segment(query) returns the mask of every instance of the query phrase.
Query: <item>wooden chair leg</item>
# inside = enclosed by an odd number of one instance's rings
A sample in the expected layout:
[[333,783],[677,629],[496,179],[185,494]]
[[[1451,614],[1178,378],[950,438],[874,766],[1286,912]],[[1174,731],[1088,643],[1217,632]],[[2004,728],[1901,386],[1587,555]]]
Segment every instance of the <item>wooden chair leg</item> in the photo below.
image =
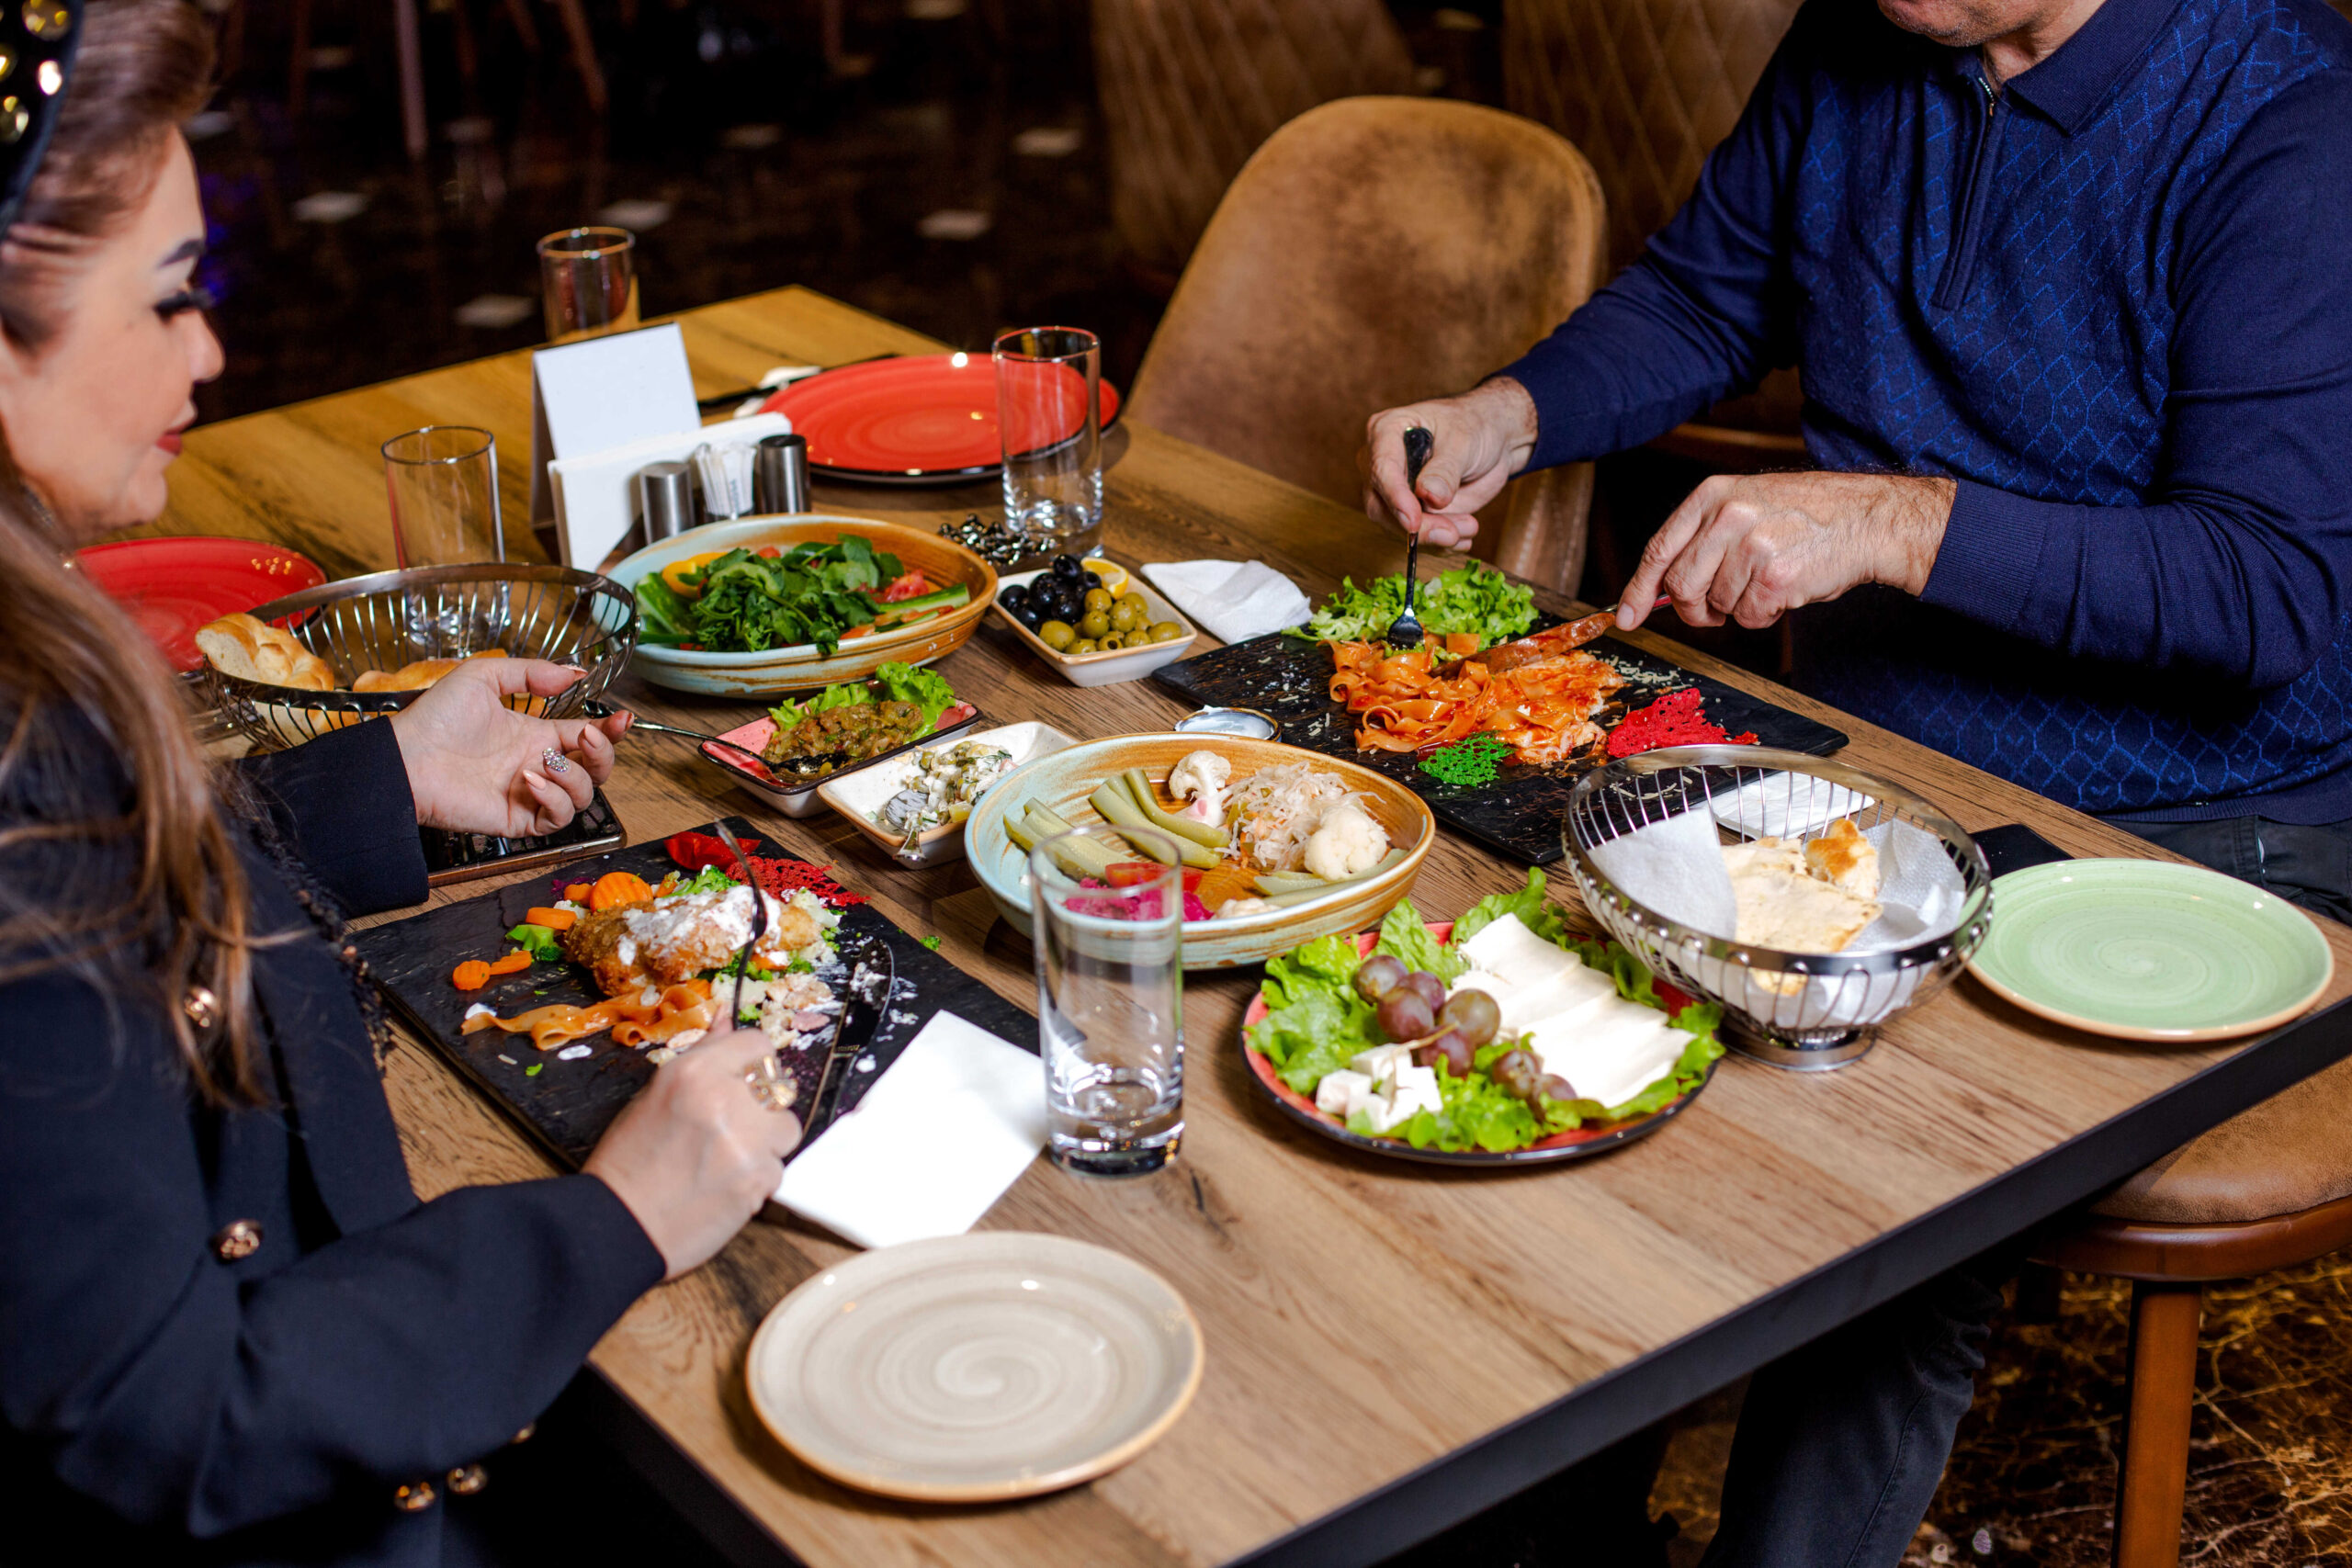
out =
[[581,78],[583,93],[592,110],[600,115],[605,112],[607,102],[606,85],[597,58],[588,20],[579,0],[551,0],[558,10],[571,43],[575,68]]
[[424,87],[421,35],[415,0],[395,0],[394,17],[404,144],[411,162],[422,162],[428,149],[428,130]]
[[2118,1568],[2177,1568],[2179,1559],[2202,1290],[2198,1284],[2141,1282],[2133,1286],[2125,1436],[2115,1517],[2114,1562]]

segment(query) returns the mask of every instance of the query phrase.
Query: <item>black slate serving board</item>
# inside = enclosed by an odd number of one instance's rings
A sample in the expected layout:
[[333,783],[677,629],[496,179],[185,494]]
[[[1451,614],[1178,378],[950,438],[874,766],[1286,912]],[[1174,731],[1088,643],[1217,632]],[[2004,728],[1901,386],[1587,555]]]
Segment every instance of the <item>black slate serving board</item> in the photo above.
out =
[[[568,1061],[534,1050],[527,1037],[489,1029],[469,1036],[459,1032],[467,1008],[481,1001],[505,1016],[553,1002],[587,1005],[601,998],[582,970],[567,964],[540,964],[471,993],[458,992],[449,980],[457,963],[507,952],[504,935],[529,905],[551,902],[554,886],[612,871],[631,871],[653,884],[673,867],[662,842],[652,842],[573,863],[492,893],[371,929],[356,938],[363,957],[395,1011],[546,1147],[572,1167],[582,1163],[614,1118],[654,1071],[640,1050],[618,1046],[607,1033],[589,1038],[590,1055]],[[896,968],[891,1004],[871,1044],[842,1071],[840,1109],[854,1108],[931,1017],[944,1010],[1035,1052],[1035,1022],[1028,1014],[933,952],[865,904],[845,910],[842,931],[871,933],[888,944]],[[804,1109],[822,1055],[820,1047],[786,1065],[799,1068]],[[748,840],[768,837],[740,817],[728,824],[755,856],[774,848],[750,849]],[[837,964],[818,971],[838,992],[844,971]]]
[[[1561,827],[1575,782],[1600,764],[1590,754],[1550,768],[1505,763],[1494,783],[1468,788],[1451,787],[1422,770],[1415,754],[1357,750],[1355,719],[1329,693],[1334,663],[1327,646],[1275,632],[1166,665],[1153,678],[1189,702],[1260,709],[1279,721],[1283,742],[1351,761],[1385,774],[1422,795],[1440,820],[1495,849],[1532,865],[1547,864],[1562,857]],[[1759,744],[1820,756],[1840,750],[1849,739],[1843,733],[1606,636],[1586,649],[1613,664],[1628,681],[1595,718],[1606,729],[1628,712],[1672,691],[1696,685],[1702,692],[1704,716],[1730,734],[1754,731]],[[1562,616],[1541,615],[1535,630],[1560,624]]]

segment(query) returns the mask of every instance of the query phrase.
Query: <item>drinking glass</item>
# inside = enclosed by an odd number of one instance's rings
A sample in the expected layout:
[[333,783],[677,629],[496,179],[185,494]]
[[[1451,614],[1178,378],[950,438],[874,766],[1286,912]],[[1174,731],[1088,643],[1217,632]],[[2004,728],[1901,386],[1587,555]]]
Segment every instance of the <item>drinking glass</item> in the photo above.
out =
[[[485,429],[453,425],[429,426],[395,436],[383,444],[396,559],[401,569],[504,559],[494,436]],[[479,604],[465,611],[423,594],[411,593],[407,616],[409,637],[423,655],[436,656],[490,646],[497,604]]]
[[560,344],[634,329],[639,325],[639,295],[633,263],[635,237],[628,230],[612,227],[582,227],[547,235],[536,243],[542,270],[544,312],[549,343]]
[[[1101,1176],[1141,1175],[1159,1169],[1175,1157],[1182,1132],[1182,881],[1178,866],[1138,859],[1148,849],[1176,860],[1174,841],[1157,830],[1097,825],[1040,841],[1031,854],[1029,874],[1051,1158],[1065,1170]],[[1105,858],[1122,864],[1123,886],[1087,886],[1078,873]]]
[[1002,483],[1007,526],[1031,539],[1038,547],[1083,554],[1103,514],[1099,406],[1101,344],[1093,333],[1078,329],[1048,326],[1009,331],[996,338],[993,348],[1002,448]]

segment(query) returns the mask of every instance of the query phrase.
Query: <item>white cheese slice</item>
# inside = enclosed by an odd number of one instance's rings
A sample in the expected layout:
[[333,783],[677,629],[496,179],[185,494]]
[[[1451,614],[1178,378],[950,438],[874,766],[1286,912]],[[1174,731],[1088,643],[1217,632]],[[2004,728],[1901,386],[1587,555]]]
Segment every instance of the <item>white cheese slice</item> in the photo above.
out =
[[1584,966],[1580,958],[1532,932],[1516,915],[1506,915],[1487,925],[1459,947],[1476,968],[1496,975],[1514,988],[1525,987]]
[[1411,1109],[1400,1109],[1395,1097],[1376,1094],[1367,1099],[1362,1107],[1372,1132],[1377,1134],[1386,1134],[1411,1117]]
[[1318,1083],[1316,1091],[1316,1104],[1319,1111],[1346,1119],[1371,1095],[1373,1080],[1363,1073],[1344,1069],[1328,1072]]
[[1501,976],[1482,969],[1473,968],[1461,976],[1448,990],[1446,994],[1449,998],[1468,990],[1482,990],[1499,1003],[1504,998],[1520,988]]
[[1553,1017],[1581,1011],[1598,1001],[1616,995],[1613,978],[1571,955],[1567,955],[1573,967],[1551,976],[1535,985],[1518,988],[1508,998],[1498,998],[1501,1032],[1508,1033],[1524,1032],[1537,1028]]
[[1547,1021],[1526,1043],[1541,1058],[1544,1071],[1566,1078],[1579,1096],[1610,1107],[1626,1101],[1668,1073],[1690,1043],[1690,1035],[1669,1025],[1659,1010],[1614,998],[1610,1006]]

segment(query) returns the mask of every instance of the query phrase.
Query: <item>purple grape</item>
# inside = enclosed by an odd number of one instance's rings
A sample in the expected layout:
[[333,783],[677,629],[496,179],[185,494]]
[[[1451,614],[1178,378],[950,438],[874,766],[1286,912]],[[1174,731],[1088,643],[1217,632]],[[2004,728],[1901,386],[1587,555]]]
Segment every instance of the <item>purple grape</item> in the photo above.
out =
[[1534,1090],[1541,1074],[1540,1063],[1533,1054],[1522,1048],[1514,1048],[1494,1061],[1487,1070],[1491,1079],[1507,1092],[1522,1099],[1530,1098]]
[[1538,1101],[1548,1100],[1566,1101],[1579,1098],[1571,1083],[1557,1074],[1545,1074],[1537,1086]]
[[1377,1006],[1376,1021],[1390,1041],[1399,1042],[1418,1039],[1430,1033],[1434,1024],[1433,1011],[1419,993],[1402,985],[1383,996]]
[[1473,1067],[1474,1047],[1458,1031],[1447,1028],[1425,1044],[1414,1048],[1413,1060],[1417,1066],[1433,1066],[1441,1060],[1444,1061],[1446,1073],[1457,1079],[1467,1078]]
[[1425,972],[1415,971],[1406,975],[1400,983],[1419,994],[1427,1004],[1433,1015],[1445,1002],[1445,987],[1435,976]]
[[1442,1023],[1458,1032],[1472,1045],[1482,1045],[1494,1040],[1499,1029],[1499,1008],[1495,999],[1484,991],[1472,989],[1460,992],[1447,998],[1441,1009],[1439,1016]]
[[1368,1002],[1376,1001],[1398,986],[1405,978],[1408,970],[1402,961],[1391,955],[1377,954],[1363,963],[1353,976],[1353,985],[1359,995]]

